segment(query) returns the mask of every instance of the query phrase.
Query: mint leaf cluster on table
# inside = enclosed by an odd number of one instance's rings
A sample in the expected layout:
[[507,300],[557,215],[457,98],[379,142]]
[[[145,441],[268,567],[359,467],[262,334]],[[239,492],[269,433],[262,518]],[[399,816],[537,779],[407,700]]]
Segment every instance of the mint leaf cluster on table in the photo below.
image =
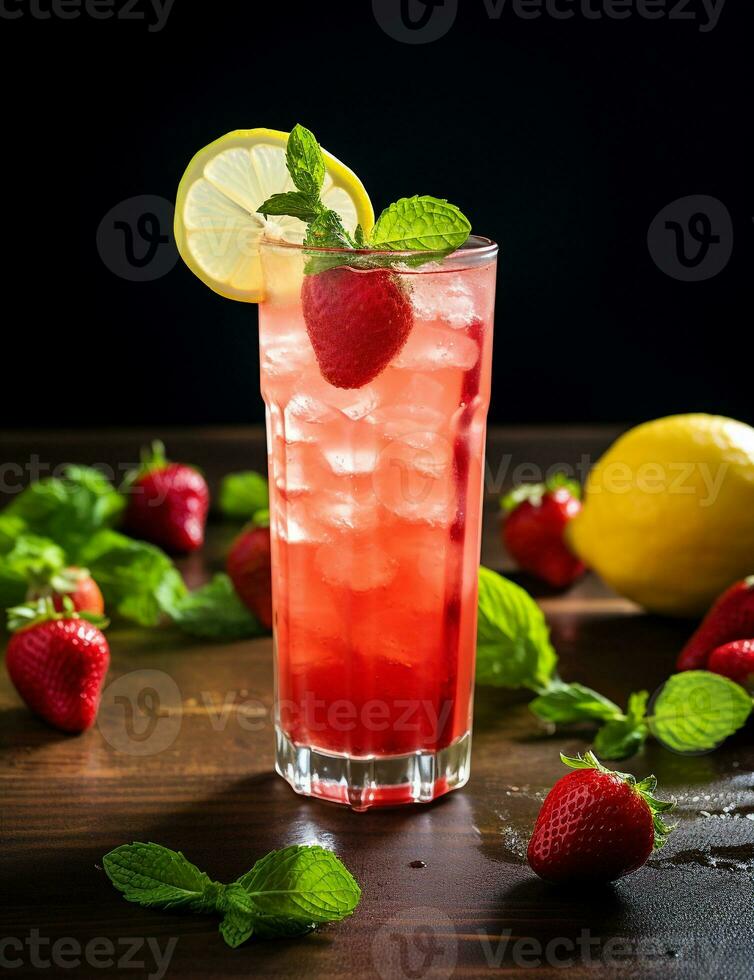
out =
[[542,610],[523,588],[482,566],[479,573],[478,629],[476,682],[481,685],[528,689],[537,694],[528,707],[541,721],[557,725],[582,724],[600,725],[594,740],[595,752],[608,759],[625,759],[640,750],[650,735],[666,748],[679,753],[695,753],[713,750],[748,721],[754,706],[752,698],[744,688],[726,677],[706,671],[687,671],[671,676],[650,701],[647,690],[631,693],[625,711],[608,698],[586,686],[561,680],[557,672],[558,660]]
[[[96,468],[70,464],[60,476],[44,478],[29,485],[0,513],[0,607],[5,608],[21,606],[40,582],[51,583],[73,566],[93,576],[103,594],[109,613],[149,628],[168,618],[186,633],[199,638],[227,640],[258,636],[266,630],[238,597],[228,576],[220,572],[207,585],[190,592],[172,559],[157,546],[117,531],[126,506],[125,496]],[[267,481],[259,473],[230,473],[222,482],[219,507],[224,516],[235,520],[248,518],[269,504]]]
[[321,191],[325,175],[325,163],[317,140],[309,130],[297,124],[289,136],[286,152],[286,165],[296,190],[272,195],[257,210],[266,216],[292,216],[308,224],[304,243],[307,247],[363,250],[408,251],[419,250],[427,252],[446,253],[455,250],[465,242],[471,230],[470,223],[457,207],[445,200],[425,195],[403,198],[383,210],[368,236],[359,224],[352,235],[346,230],[339,215],[324,205],[321,199]]
[[145,907],[221,915],[220,932],[228,945],[237,947],[253,936],[264,939],[302,935],[322,924],[341,920],[352,914],[359,903],[361,890],[355,879],[334,853],[317,845],[295,845],[272,851],[256,862],[250,870],[229,884],[214,881],[178,852],[157,844],[136,842],[116,848],[103,857],[104,869],[113,884],[127,900]]

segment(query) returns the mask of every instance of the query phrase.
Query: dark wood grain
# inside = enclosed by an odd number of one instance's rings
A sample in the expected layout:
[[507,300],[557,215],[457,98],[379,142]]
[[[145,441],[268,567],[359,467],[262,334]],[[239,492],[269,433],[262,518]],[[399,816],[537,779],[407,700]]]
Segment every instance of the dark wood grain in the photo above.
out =
[[[527,709],[525,694],[487,690],[477,692],[472,776],[468,787],[432,805],[360,814],[298,797],[273,773],[271,644],[268,639],[214,646],[187,640],[171,628],[149,631],[117,626],[109,632],[114,660],[98,726],[81,737],[61,737],[27,714],[4,674],[0,683],[0,739],[2,743],[2,938],[72,939],[81,946],[98,937],[116,944],[113,966],[49,967],[47,976],[142,976],[156,973],[154,955],[146,944],[132,958],[144,966],[117,965],[129,938],[165,943],[177,937],[166,975],[198,977],[318,977],[490,977],[540,963],[536,975],[556,976],[570,959],[566,976],[750,977],[754,927],[754,752],[745,733],[714,754],[682,758],[651,746],[624,767],[640,775],[655,771],[662,788],[678,797],[680,826],[664,851],[633,876],[598,894],[556,890],[538,881],[524,862],[525,844],[543,796],[561,772],[557,751],[582,751],[589,742],[579,732],[556,736],[543,732]],[[353,919],[294,942],[250,943],[234,952],[223,944],[214,919],[142,910],[121,900],[100,869],[102,855],[113,846],[134,839],[159,841],[181,850],[217,879],[231,880],[268,849],[289,843],[318,841],[336,850],[364,886],[362,904]],[[620,701],[636,687],[655,688],[667,675],[690,624],[650,617],[588,578],[564,596],[539,593],[550,622],[564,677],[586,682]],[[490,438],[490,462],[496,467],[510,455],[503,483],[519,464],[576,463],[601,451],[615,435],[609,430],[495,431]],[[71,459],[117,466],[134,459],[143,432],[62,438],[30,433],[0,436],[4,460],[23,467],[35,452],[47,466]],[[203,465],[213,483],[228,470],[261,465],[264,443],[259,432],[212,431],[170,434],[171,451]],[[144,743],[124,735],[124,706],[112,701],[113,690],[133,700],[149,685],[161,691],[163,716],[156,720],[163,749],[152,753],[158,735]],[[183,571],[195,585],[219,565],[233,528],[216,525],[204,557],[188,559]],[[494,567],[505,568],[494,512],[500,479],[490,476],[483,559]],[[28,944],[20,951],[6,945],[5,956],[23,961],[12,975],[37,974]],[[136,712],[135,736],[145,717]]]

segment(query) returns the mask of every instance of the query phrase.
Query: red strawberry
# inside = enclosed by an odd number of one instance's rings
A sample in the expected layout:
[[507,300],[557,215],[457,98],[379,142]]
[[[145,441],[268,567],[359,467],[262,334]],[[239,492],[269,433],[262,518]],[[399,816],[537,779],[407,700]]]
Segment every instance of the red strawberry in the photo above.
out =
[[49,599],[42,599],[35,605],[17,607],[9,611],[9,628],[18,630],[10,639],[6,653],[6,664],[10,677],[18,692],[30,709],[51,725],[65,732],[74,733],[82,732],[93,724],[99,707],[102,686],[109,666],[110,654],[106,638],[97,626],[70,610],[56,613]]
[[727,677],[741,685],[751,692],[754,692],[754,639],[736,640],[718,647],[710,654],[707,664],[706,669],[710,671]]
[[53,575],[43,587],[36,586],[31,589],[27,597],[30,602],[50,596],[56,611],[64,611],[64,597],[70,599],[74,611],[91,613],[100,616],[104,614],[104,601],[100,588],[87,569],[71,566]]
[[500,501],[505,514],[503,528],[503,540],[507,549],[520,568],[533,574],[555,588],[564,588],[585,573],[586,567],[567,547],[564,536],[566,526],[581,511],[580,490],[577,484],[558,473],[544,484],[520,485]]
[[744,639],[754,636],[754,575],[732,585],[718,598],[708,612],[700,625],[683,648],[678,658],[676,666],[679,671],[698,669],[704,669],[711,653],[715,648],[735,640]]
[[271,629],[273,623],[271,569],[271,547],[269,526],[265,526],[266,514],[255,515],[253,523],[249,525],[240,533],[231,546],[227,559],[227,571],[240,598],[266,628]]
[[185,464],[171,463],[166,460],[162,444],[156,441],[149,452],[142,453],[142,467],[128,478],[128,503],[124,521],[126,529],[134,536],[145,539],[173,553],[187,553],[202,547],[209,504],[209,491],[203,476],[194,468]]
[[576,770],[558,780],[545,799],[528,846],[528,861],[534,872],[547,881],[592,883],[613,881],[635,870],[644,864],[654,848],[661,847],[672,828],[665,823],[662,814],[673,808],[675,802],[655,800],[656,779],[651,776],[637,783],[632,775],[607,770],[590,751],[582,758],[569,758],[561,754],[561,761]]
[[413,324],[412,309],[406,290],[391,271],[383,269],[360,271],[345,267],[338,267],[305,277],[301,295],[306,327],[323,377],[334,387],[349,389],[360,388],[376,378],[397,354],[406,342]]

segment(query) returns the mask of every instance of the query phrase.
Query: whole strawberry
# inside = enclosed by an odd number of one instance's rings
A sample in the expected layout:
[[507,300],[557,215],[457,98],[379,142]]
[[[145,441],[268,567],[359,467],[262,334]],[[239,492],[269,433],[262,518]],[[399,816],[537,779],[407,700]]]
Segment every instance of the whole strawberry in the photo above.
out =
[[159,546],[172,553],[179,554],[190,552],[202,547],[209,504],[209,490],[203,476],[194,468],[185,464],[169,462],[165,457],[164,446],[156,441],[149,451],[142,452],[142,467],[127,477],[126,486],[128,498],[124,524],[129,533]]
[[754,693],[754,639],[733,641],[716,648],[709,656],[706,669],[710,671],[727,677]]
[[632,775],[607,770],[590,751],[582,758],[570,758],[560,754],[564,764],[576,770],[562,777],[549,792],[540,811],[528,849],[528,863],[539,877],[551,882],[598,883],[616,880],[642,866],[654,849],[661,847],[672,829],[661,816],[675,806],[674,801],[659,801],[653,795],[657,782],[652,775],[637,783]]
[[406,291],[394,273],[385,269],[361,271],[345,267],[338,267],[305,277],[301,294],[305,323],[322,375],[327,382],[338,388],[353,389],[362,387],[377,377],[404,346],[413,325],[412,307]]
[[555,588],[565,588],[585,573],[586,567],[569,549],[565,542],[565,530],[568,524],[581,510],[579,485],[559,473],[543,484],[527,484],[519,486],[500,500],[504,512],[503,541],[509,553],[521,569],[536,576]]
[[[107,640],[97,625],[72,610],[71,600],[65,600],[66,610],[56,613],[50,598],[41,600],[35,605],[22,606],[9,610],[9,629],[14,631],[6,650],[6,665],[11,679],[19,694],[33,712],[57,729],[69,733],[81,732],[93,725],[99,706],[102,686],[109,666],[110,654]],[[93,617],[101,626],[106,625],[100,617]]]
[[71,566],[53,574],[43,586],[37,583],[29,590],[27,600],[32,601],[48,597],[52,599],[55,610],[63,611],[65,607],[64,601],[66,597],[70,600],[74,611],[90,613],[99,616],[104,614],[104,600],[100,588],[87,569]]
[[750,576],[727,589],[715,602],[708,612],[700,625],[683,648],[677,660],[678,671],[701,669],[706,668],[709,656],[715,648],[732,641],[754,637],[754,576]]
[[260,512],[249,525],[242,530],[231,546],[227,559],[226,568],[237,593],[243,602],[267,629],[271,629],[273,622],[271,573],[271,547],[268,512]]

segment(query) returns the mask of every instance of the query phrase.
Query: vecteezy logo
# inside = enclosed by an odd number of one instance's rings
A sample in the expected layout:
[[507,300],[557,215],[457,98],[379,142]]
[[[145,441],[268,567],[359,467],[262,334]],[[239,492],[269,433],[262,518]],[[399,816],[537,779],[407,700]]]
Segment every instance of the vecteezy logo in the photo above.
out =
[[667,275],[678,280],[690,282],[700,282],[714,277],[725,268],[731,256],[733,247],[733,224],[730,214],[724,204],[714,197],[702,195],[693,195],[676,200],[662,209],[652,222],[649,228],[647,241],[650,254],[656,265]]
[[180,732],[182,721],[182,700],[179,688],[171,676],[160,670],[147,669],[133,671],[119,677],[104,689],[97,724],[105,740],[117,751],[124,754],[143,757],[155,755],[171,746]]
[[419,44],[433,42],[446,35],[456,19],[458,0],[372,0],[373,14],[380,27],[392,38],[402,43]]
[[167,199],[154,195],[140,195],[123,201],[111,208],[100,222],[96,237],[98,251],[103,262],[114,274],[129,281],[144,282],[160,278],[172,270],[177,260],[178,254],[172,236],[174,206]]
[[426,977],[436,980],[447,980],[454,974],[457,958],[457,939],[453,923],[445,913],[438,909],[430,908],[413,908],[394,916],[382,925],[375,935],[372,944],[372,964],[382,980],[395,980],[400,977],[406,980],[421,980]]

